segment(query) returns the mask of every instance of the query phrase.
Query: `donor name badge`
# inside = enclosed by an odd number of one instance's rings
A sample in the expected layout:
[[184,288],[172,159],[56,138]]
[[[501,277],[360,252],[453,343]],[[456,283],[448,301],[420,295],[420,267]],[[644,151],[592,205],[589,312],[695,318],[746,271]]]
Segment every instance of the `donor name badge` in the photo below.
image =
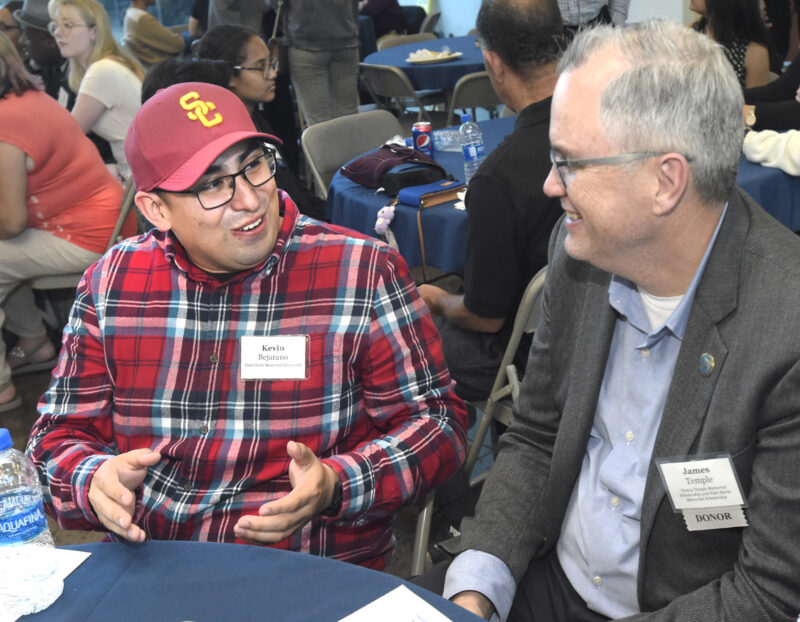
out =
[[730,455],[725,454],[708,458],[688,460],[684,458],[664,459],[656,461],[661,476],[674,510],[683,514],[688,531],[696,531],[725,528],[744,527],[748,525],[743,509],[746,505],[743,493],[734,469]]
[[307,362],[308,358],[309,340],[307,335],[291,335],[289,336],[242,336],[241,341],[241,358],[240,375],[242,380],[259,380],[263,379],[276,380],[299,380],[308,378]]

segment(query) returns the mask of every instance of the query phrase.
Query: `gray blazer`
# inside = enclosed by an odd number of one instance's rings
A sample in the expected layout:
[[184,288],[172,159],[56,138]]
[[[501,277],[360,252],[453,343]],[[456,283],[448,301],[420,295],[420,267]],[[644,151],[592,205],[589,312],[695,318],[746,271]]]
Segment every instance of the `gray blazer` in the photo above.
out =
[[[800,604],[800,240],[766,213],[738,188],[730,196],[727,213],[696,294],[666,402],[649,469],[642,508],[640,558],[637,593],[642,612],[629,620],[754,622],[796,619]],[[532,559],[544,556],[555,545],[588,441],[616,317],[608,302],[609,274],[570,258],[563,249],[565,230],[558,226],[551,242],[549,270],[543,300],[543,317],[534,338],[513,425],[502,438],[501,450],[482,493],[474,518],[463,521],[461,548],[485,551],[503,559],[519,582]],[[746,528],[688,532],[680,514],[674,513],[655,466],[654,458],[716,453],[730,452],[749,503]],[[713,355],[717,364],[709,377],[699,374],[699,361],[705,352]]]

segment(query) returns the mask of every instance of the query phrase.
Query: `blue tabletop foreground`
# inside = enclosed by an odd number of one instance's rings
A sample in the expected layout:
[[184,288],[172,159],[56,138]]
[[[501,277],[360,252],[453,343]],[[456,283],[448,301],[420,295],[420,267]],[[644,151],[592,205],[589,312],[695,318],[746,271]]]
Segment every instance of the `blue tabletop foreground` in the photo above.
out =
[[473,622],[480,619],[434,594],[391,575],[333,560],[257,546],[195,542],[148,541],[143,543],[97,543],[64,547],[93,553],[65,580],[64,591],[54,604],[42,612],[21,618],[24,622],[43,621],[107,622],[122,621],[141,622],[146,620],[207,622],[234,621],[334,621],[346,616],[398,586],[403,584],[454,621]]

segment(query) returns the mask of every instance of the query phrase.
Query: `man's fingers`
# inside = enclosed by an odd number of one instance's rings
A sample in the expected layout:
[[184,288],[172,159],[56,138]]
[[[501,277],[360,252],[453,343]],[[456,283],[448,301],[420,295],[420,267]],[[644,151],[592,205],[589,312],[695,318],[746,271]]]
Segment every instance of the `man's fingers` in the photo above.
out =
[[304,444],[296,441],[289,441],[287,444],[287,453],[297,465],[302,468],[306,468],[313,463],[316,457],[312,451]]

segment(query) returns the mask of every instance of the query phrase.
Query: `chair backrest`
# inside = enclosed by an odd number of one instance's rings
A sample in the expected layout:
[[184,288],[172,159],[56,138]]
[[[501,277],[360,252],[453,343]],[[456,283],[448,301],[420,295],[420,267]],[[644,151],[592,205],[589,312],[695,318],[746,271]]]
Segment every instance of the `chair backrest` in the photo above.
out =
[[[417,122],[424,119],[431,120],[423,104],[420,100],[414,88],[406,74],[395,66],[360,63],[360,73],[362,81],[371,96],[381,105],[386,106],[387,102],[381,100],[410,100],[409,105],[417,108]],[[397,109],[404,110],[406,105],[401,101],[397,101]]]
[[442,12],[438,12],[429,13],[423,21],[420,27],[420,32],[433,32],[438,24]]
[[[29,283],[32,288],[42,290],[76,288],[83,275],[83,271],[76,273],[71,273],[52,275],[44,275],[33,278]],[[131,209],[134,204],[134,199],[136,192],[132,179],[126,183],[122,199],[118,218],[107,245],[106,250],[110,249],[114,245],[122,239],[120,235]]]
[[373,110],[365,112],[341,117],[310,126],[302,133],[301,140],[302,147],[320,197],[327,198],[327,189],[335,173],[343,164],[364,153],[378,147],[391,137],[402,134],[402,129],[398,121],[390,112],[383,110]]
[[425,10],[419,6],[400,6],[405,16],[407,31],[410,34],[418,33],[423,22],[426,16]]
[[462,76],[455,85],[448,111],[448,119],[454,119],[455,110],[469,108],[473,110],[473,120],[475,116],[474,108],[494,108],[502,103],[495,90],[486,71],[481,71]]
[[379,51],[389,48],[410,43],[415,43],[433,40],[437,40],[438,38],[433,32],[422,32],[417,34],[409,34],[405,35],[399,34],[391,34],[381,37],[377,42],[377,48]]
[[513,362],[523,336],[535,330],[541,317],[541,297],[546,277],[546,265],[536,273],[527,286],[519,305],[514,321],[512,332],[490,394],[483,410],[483,414],[463,467],[468,479],[471,474],[492,419],[496,417],[496,411],[503,400],[507,400],[517,388],[516,369]]

